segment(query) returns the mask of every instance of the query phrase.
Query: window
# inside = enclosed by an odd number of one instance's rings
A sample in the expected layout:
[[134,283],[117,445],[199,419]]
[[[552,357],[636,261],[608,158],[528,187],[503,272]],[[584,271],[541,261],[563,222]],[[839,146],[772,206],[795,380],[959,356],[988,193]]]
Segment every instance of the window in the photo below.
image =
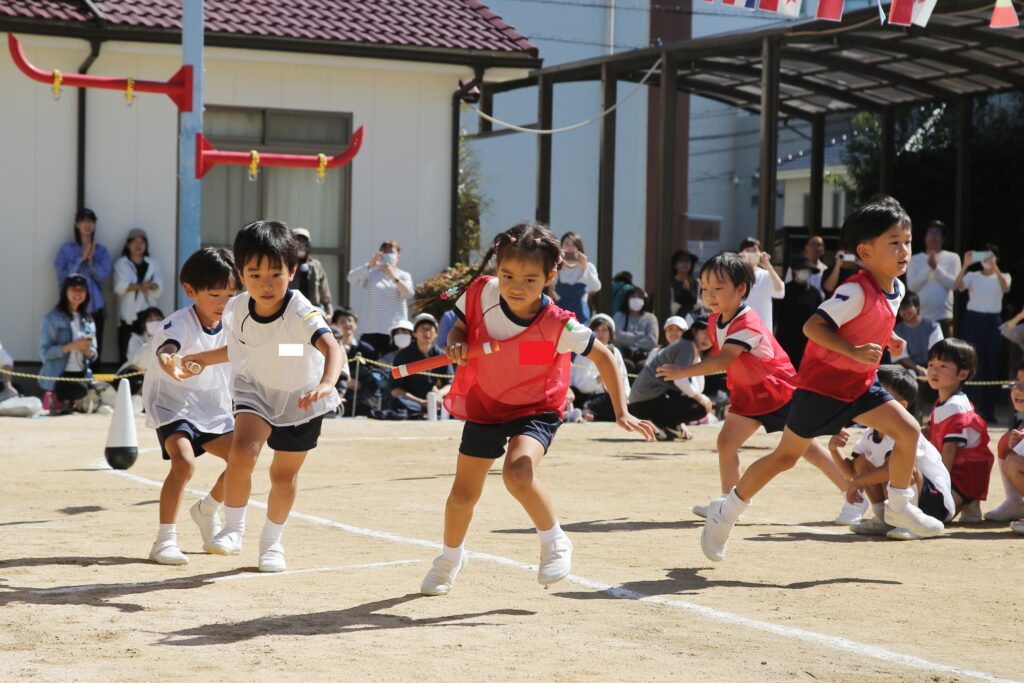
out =
[[[238,228],[261,217],[281,220],[294,228],[303,227],[311,232],[312,253],[325,266],[335,306],[348,301],[347,280],[351,211],[351,166],[326,171],[324,184],[317,184],[314,169],[260,167],[257,180],[249,181],[247,167],[217,165],[203,177],[201,228],[203,245],[231,245]],[[348,145],[352,131],[351,114],[208,107],[204,115],[204,134],[217,149],[237,151],[257,149],[261,152],[334,155]]]

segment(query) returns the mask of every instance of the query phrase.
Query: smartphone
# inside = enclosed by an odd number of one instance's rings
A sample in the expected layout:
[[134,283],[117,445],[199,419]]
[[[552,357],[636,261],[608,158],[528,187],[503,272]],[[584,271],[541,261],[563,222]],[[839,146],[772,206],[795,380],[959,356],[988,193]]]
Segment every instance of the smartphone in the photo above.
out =
[[750,251],[745,251],[741,253],[742,258],[752,265],[757,265],[760,261],[760,254],[756,252]]
[[578,259],[578,252],[564,252],[564,260],[568,262],[576,262]]
[[983,261],[991,256],[992,252],[988,250],[974,250],[972,253],[974,262],[979,262]]
[[856,254],[850,253],[844,253],[842,256],[842,261],[847,262],[856,262],[857,258]]

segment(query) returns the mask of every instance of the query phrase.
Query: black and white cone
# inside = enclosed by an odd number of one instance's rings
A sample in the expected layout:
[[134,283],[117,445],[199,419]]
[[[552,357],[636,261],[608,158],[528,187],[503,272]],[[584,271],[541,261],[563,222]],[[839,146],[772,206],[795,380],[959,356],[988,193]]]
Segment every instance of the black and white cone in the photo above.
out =
[[105,457],[108,463],[113,469],[126,470],[134,464],[138,455],[138,444],[129,384],[128,380],[122,378],[119,383],[113,414],[105,450]]

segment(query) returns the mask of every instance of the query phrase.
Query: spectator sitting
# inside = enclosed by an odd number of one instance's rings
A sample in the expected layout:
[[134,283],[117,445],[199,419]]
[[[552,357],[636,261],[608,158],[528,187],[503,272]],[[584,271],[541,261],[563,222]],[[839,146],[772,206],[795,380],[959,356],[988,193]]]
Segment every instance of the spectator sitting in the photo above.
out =
[[[0,371],[0,402],[9,398],[19,396],[20,393],[14,384],[12,376]],[[0,343],[0,370],[11,372],[13,371],[14,361]]]
[[587,259],[581,237],[576,232],[568,232],[560,239],[563,255],[562,263],[558,267],[558,273],[555,285],[558,303],[561,308],[575,314],[578,321],[587,324],[591,314],[588,302],[588,295],[600,292],[601,284],[595,265]]
[[1011,387],[1010,395],[1013,408],[1017,417],[1013,422],[1016,426],[1005,433],[1000,439],[997,446],[998,463],[1005,495],[1005,499],[999,506],[985,513],[984,518],[991,521],[1014,522],[1014,530],[1024,534],[1024,525],[1017,521],[1024,519],[1024,438],[1024,382],[1024,362],[1017,366],[1015,380]]
[[[691,378],[691,382],[702,379],[704,383],[702,392],[711,399],[716,411],[717,417],[723,418],[725,409],[729,404],[729,398],[725,373],[721,373],[698,377]],[[708,317],[703,311],[693,318],[689,328],[684,334],[684,338],[692,342],[697,350],[696,363],[712,353],[712,344],[708,331]],[[694,382],[693,386],[697,386]]]
[[348,379],[340,378],[337,388],[344,400],[343,410],[346,406],[352,415],[368,416],[372,410],[378,407],[379,385],[377,378],[378,373],[371,365],[357,362],[355,356],[360,355],[370,360],[377,360],[378,355],[375,349],[367,343],[357,339],[358,318],[354,311],[346,307],[339,307],[333,311],[331,319],[332,330],[340,346],[345,350],[348,361]]
[[[943,332],[938,322],[924,317],[920,313],[920,298],[915,292],[908,291],[899,305],[899,320],[895,327],[895,333],[906,341],[904,352],[892,360],[913,371],[920,378],[927,378],[927,362],[929,350],[934,344],[944,338]],[[935,398],[921,397],[930,404]]]
[[[151,348],[152,339],[160,331],[165,316],[159,308],[151,307],[139,311],[133,324],[132,333],[127,345],[127,360],[118,370],[118,374],[145,372],[155,354],[155,349]],[[140,394],[142,389],[143,376],[128,378],[132,394]]]
[[663,325],[663,330],[666,342],[664,344],[660,344],[648,354],[644,364],[648,364],[657,354],[658,351],[668,346],[683,337],[689,326],[684,318],[678,315],[673,315],[666,319]]
[[[41,376],[83,379],[91,377],[90,364],[97,356],[96,326],[89,312],[89,287],[87,279],[80,274],[72,273],[63,279],[58,304],[42,319],[40,331],[40,353],[43,363],[40,372]],[[87,384],[82,382],[40,379],[39,384],[44,390],[44,404],[53,413],[70,412],[75,403],[85,397],[88,392]]]
[[441,348],[447,346],[447,341],[448,335],[457,322],[458,318],[455,309],[453,308],[445,312],[441,317],[439,322],[438,339],[438,344]]
[[1003,337],[1017,345],[1024,351],[1024,326],[1020,326],[1024,320],[1024,308],[1010,319],[1003,323],[998,329]]
[[611,310],[616,311],[623,310],[628,295],[635,287],[632,273],[628,271],[621,271],[613,276],[612,281],[612,291]]
[[634,371],[643,364],[648,353],[658,344],[658,320],[654,314],[646,310],[648,303],[648,295],[641,287],[634,287],[629,294],[622,309],[614,315],[616,335],[615,344],[621,351],[628,369]]
[[690,439],[694,436],[684,425],[704,419],[713,409],[713,402],[695,389],[690,378],[674,381],[661,379],[656,374],[656,370],[663,365],[689,366],[699,362],[700,357],[693,342],[683,338],[659,351],[653,360],[643,368],[632,386],[629,398],[629,409],[632,414],[651,421],[659,428],[659,440]]
[[671,306],[672,315],[687,316],[700,305],[699,282],[694,273],[697,257],[689,251],[683,250],[677,250],[672,256],[671,262],[672,272],[672,284],[673,300]]
[[[18,387],[13,383],[11,375],[4,372],[0,372],[0,416],[9,417],[35,417],[43,412],[42,402],[36,396],[22,396]],[[4,349],[0,343],[0,371],[14,371],[14,360]]]
[[[409,418],[422,418],[427,416],[427,394],[434,390],[437,394],[438,402],[435,409],[440,408],[440,400],[449,392],[451,385],[451,378],[437,378],[421,374],[414,374],[394,380],[392,384],[390,405],[395,417],[402,417],[403,413]],[[394,360],[394,365],[401,365],[441,355],[442,351],[437,347],[437,321],[430,313],[422,313],[413,320],[413,331],[415,342],[398,351]],[[434,373],[445,375],[453,375],[451,366],[445,366]]]
[[[397,353],[411,345],[413,340],[414,325],[409,321],[403,319],[394,324],[389,331],[389,344],[385,347],[385,351],[380,358],[381,362],[393,365]],[[361,340],[366,342],[366,334],[363,334]]]
[[145,231],[136,228],[129,231],[121,256],[114,262],[114,291],[119,296],[118,353],[118,362],[123,365],[130,359],[129,339],[136,330],[136,324],[139,313],[145,310],[156,306],[163,284],[161,269],[158,262],[149,256],[148,239]]
[[294,228],[292,232],[298,246],[298,264],[295,275],[289,285],[290,289],[297,289],[309,300],[311,304],[321,309],[326,317],[330,317],[333,311],[332,298],[326,271],[319,260],[311,256],[310,249],[311,241],[310,232],[304,228]]
[[774,268],[771,264],[770,255],[762,249],[760,241],[751,237],[743,240],[739,247],[739,253],[743,255],[754,271],[754,283],[746,299],[746,304],[752,308],[760,317],[769,331],[774,331],[772,299],[782,299],[785,295],[785,285]]
[[[774,301],[774,311],[776,318],[776,339],[788,355],[794,367],[798,368],[806,346],[807,339],[802,330],[804,324],[815,312],[822,301],[822,293],[810,282],[816,271],[801,257],[796,257],[792,260],[790,274],[793,278],[786,282],[784,299]],[[818,286],[821,281],[821,274],[818,270]]]
[[[616,422],[614,410],[603,383],[596,365],[589,358],[577,355],[574,360],[571,371],[571,389],[575,396],[574,401],[582,410],[582,416],[585,421]],[[613,354],[620,374],[625,394],[628,399],[630,388],[626,367],[619,350],[612,345],[615,333],[615,323],[608,315],[599,313],[591,317],[588,325],[593,331],[596,339],[609,347]]]
[[352,284],[366,289],[366,310],[363,314],[363,340],[372,346],[383,356],[389,349],[389,332],[399,321],[408,320],[407,300],[414,295],[414,285],[411,275],[397,267],[400,257],[400,247],[396,241],[384,241],[368,263],[351,270],[348,275],[348,281]]
[[824,297],[824,292],[822,288],[822,281],[828,266],[821,260],[825,253],[825,242],[821,236],[813,235],[804,244],[802,254],[793,258],[789,268],[786,272],[784,280],[787,284],[793,280],[798,265],[808,270],[806,283],[818,290]]
[[58,283],[62,288],[67,277],[73,273],[77,275],[85,281],[88,295],[87,308],[83,313],[88,315],[94,327],[96,357],[97,361],[101,350],[105,318],[105,309],[103,290],[111,274],[111,262],[109,253],[106,247],[95,240],[97,215],[89,208],[82,208],[75,214],[74,233],[75,240],[67,242],[60,247],[54,264]]

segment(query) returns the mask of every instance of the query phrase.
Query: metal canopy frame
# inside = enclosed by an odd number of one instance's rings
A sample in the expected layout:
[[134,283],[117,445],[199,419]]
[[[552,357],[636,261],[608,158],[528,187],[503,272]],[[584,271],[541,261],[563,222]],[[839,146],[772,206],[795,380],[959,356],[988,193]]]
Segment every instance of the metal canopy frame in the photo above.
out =
[[[669,92],[694,94],[761,115],[758,233],[763,243],[770,244],[775,231],[776,163],[779,119],[800,119],[812,122],[812,147],[811,232],[821,229],[822,186],[825,120],[832,113],[870,111],[882,115],[881,190],[892,189],[894,160],[894,108],[931,102],[948,102],[955,107],[958,135],[955,247],[961,249],[970,200],[967,180],[972,96],[1024,89],[1024,28],[989,30],[991,0],[942,0],[926,28],[881,26],[875,6],[847,13],[841,23],[805,20],[748,31],[728,33],[579,61],[533,71],[528,77],[501,83],[482,83],[481,108],[493,115],[495,95],[538,86],[538,129],[550,128],[555,85],[595,80],[602,83],[602,103],[606,109],[612,101],[617,81],[638,82],[662,60],[647,83]],[[675,98],[662,95],[660,100],[659,210],[656,248],[667,269],[672,251],[676,213],[671,178],[677,162],[668,151],[674,149],[677,124]],[[598,221],[598,271],[603,282],[611,282],[612,261],[605,246],[613,244],[615,116],[601,119],[599,216]],[[538,135],[537,218],[550,218],[552,135]],[[653,279],[657,313],[667,315],[671,295],[666,277]],[[481,137],[499,134],[481,126]]]

